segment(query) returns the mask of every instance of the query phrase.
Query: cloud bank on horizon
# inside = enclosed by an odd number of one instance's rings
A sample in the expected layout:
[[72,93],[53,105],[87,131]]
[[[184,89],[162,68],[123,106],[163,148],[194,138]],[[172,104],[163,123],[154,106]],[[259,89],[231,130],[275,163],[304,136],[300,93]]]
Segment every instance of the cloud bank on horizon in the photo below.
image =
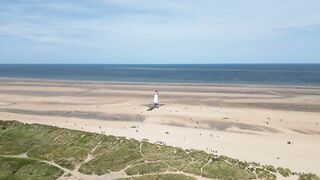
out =
[[265,0],[261,1],[253,0],[198,0],[97,0],[72,0],[68,1],[58,0],[53,1],[45,0],[5,0],[0,2],[0,63],[320,63],[320,0],[303,1],[299,0]]

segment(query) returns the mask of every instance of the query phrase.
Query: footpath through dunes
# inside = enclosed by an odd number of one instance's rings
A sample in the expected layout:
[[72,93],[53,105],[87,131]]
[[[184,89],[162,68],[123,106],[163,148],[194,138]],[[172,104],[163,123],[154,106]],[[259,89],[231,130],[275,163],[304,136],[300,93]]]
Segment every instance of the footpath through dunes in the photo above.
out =
[[139,141],[122,137],[118,137],[80,131],[71,130],[50,126],[35,124],[25,124],[14,121],[0,121],[0,179],[82,179],[170,179],[175,180],[190,179],[219,179],[223,180],[238,179],[264,179],[268,180],[279,179],[319,180],[320,178],[314,174],[308,173],[293,172],[286,168],[279,167],[277,168],[270,165],[264,165],[254,162],[246,162],[220,155],[208,154],[203,151],[193,150],[184,150],[180,148],[158,144],[153,144],[146,141]]

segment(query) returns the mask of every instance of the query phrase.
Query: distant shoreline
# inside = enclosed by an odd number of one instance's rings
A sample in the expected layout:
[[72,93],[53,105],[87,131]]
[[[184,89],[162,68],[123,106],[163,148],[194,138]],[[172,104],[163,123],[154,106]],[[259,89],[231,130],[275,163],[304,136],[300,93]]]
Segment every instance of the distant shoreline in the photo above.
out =
[[96,80],[79,80],[57,79],[35,78],[24,78],[0,77],[0,83],[6,81],[18,81],[39,82],[47,82],[68,83],[90,84],[104,84],[125,85],[146,85],[157,86],[155,85],[164,86],[197,86],[201,87],[201,86],[232,87],[247,87],[268,88],[295,88],[312,89],[316,89],[320,88],[320,84],[319,86],[313,85],[287,85],[265,84],[247,84],[225,83],[193,83],[171,82],[144,82],[118,81]]
[[176,85],[219,86],[238,86],[281,87],[320,87],[320,64],[294,64],[282,65],[268,64],[264,65],[248,64],[242,65],[238,64],[222,65],[224,64],[214,65],[208,65],[200,64],[190,65],[186,64],[172,65],[92,65],[46,65],[0,65],[0,78],[9,79],[14,79],[50,81],[58,81],[94,83],[114,83],[121,84]]

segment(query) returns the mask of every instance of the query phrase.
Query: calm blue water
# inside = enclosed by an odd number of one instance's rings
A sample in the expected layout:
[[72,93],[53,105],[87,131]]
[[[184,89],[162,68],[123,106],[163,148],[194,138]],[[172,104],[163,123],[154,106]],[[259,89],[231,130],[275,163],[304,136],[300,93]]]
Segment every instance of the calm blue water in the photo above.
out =
[[276,64],[244,65],[235,64],[231,65],[0,65],[0,78],[22,78],[60,80],[83,80],[104,81],[127,82],[167,83],[197,83],[220,84],[248,84],[271,85],[285,85],[320,86],[320,64]]

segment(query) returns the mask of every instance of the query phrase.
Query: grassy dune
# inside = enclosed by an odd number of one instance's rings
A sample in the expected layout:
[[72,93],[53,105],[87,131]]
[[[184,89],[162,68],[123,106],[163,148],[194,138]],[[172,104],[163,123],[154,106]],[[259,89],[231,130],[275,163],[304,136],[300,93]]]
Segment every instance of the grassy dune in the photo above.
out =
[[51,179],[55,179],[62,175],[63,171],[60,169],[56,167],[51,166],[45,163],[40,162],[36,160],[24,159],[20,158],[16,158],[0,157],[0,179],[37,179],[42,180]]
[[[77,171],[89,175],[93,174],[98,175],[103,175],[111,172],[122,171],[128,176],[122,178],[145,179],[195,179],[198,177],[227,180],[238,179],[262,179],[271,180],[275,179],[279,176],[287,177],[292,175],[291,171],[285,168],[269,166],[262,166],[257,163],[252,163],[244,162],[224,156],[217,156],[200,151],[194,150],[184,150],[180,148],[162,145],[152,144],[145,141],[140,142],[136,140],[72,130],[36,124],[24,124],[13,121],[0,121],[0,179],[55,179],[60,176],[72,176]],[[319,177],[313,174],[300,174],[300,179],[306,179],[319,180]]]

